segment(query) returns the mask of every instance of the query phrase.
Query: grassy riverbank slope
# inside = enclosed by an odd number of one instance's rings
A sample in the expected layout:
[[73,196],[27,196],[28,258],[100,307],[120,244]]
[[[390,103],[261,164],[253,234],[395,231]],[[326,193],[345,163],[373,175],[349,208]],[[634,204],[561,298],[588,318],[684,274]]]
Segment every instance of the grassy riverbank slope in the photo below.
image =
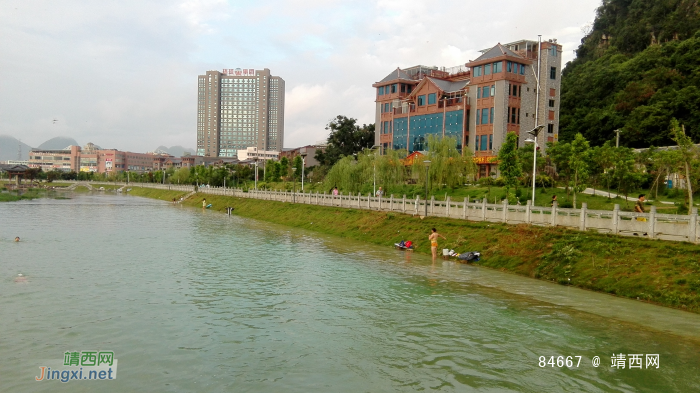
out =
[[[450,248],[459,252],[482,251],[482,259],[478,265],[554,282],[646,301],[700,313],[700,245],[685,243],[624,237],[556,228],[476,222],[442,218],[425,218],[393,213],[307,205],[208,195],[196,194],[183,203],[200,208],[203,197],[213,205],[211,209],[223,212],[226,206],[234,206],[237,215],[354,239],[389,247],[401,240],[413,240],[419,253],[430,254],[430,248],[427,238],[431,227],[435,227],[448,239],[440,241],[440,248]],[[150,190],[147,196],[172,199],[168,191]]]
[[20,192],[13,191],[9,191],[0,190],[0,202],[10,202],[22,200],[28,200],[40,198],[46,196],[45,190],[37,189],[31,189],[27,190],[24,190]]

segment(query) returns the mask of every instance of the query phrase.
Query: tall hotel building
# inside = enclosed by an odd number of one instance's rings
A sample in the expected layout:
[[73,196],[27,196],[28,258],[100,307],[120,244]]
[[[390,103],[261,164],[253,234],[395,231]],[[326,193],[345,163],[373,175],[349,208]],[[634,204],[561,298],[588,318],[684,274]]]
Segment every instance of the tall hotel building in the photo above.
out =
[[213,157],[237,157],[237,150],[243,150],[249,147],[255,147],[260,151],[281,150],[283,146],[285,81],[279,77],[270,75],[270,69],[258,70],[236,68],[219,71],[207,71],[205,75],[198,75],[197,155]]
[[[538,50],[538,41],[521,40],[481,51],[481,56],[463,66],[448,68],[417,66],[405,69],[398,68],[372,87],[377,88],[376,103],[376,126],[375,143],[385,149],[405,150],[410,153],[427,149],[426,138],[428,134],[453,137],[457,139],[457,147],[461,152],[466,147],[472,150],[479,168],[479,177],[487,176],[492,172],[497,172],[498,151],[508,132],[515,132],[519,137],[519,146],[523,146],[530,135],[526,132],[541,124],[544,128],[538,137],[538,145],[544,150],[546,142],[556,141],[558,136],[561,71],[561,46],[554,40],[543,42]],[[540,72],[537,76],[538,60]],[[538,93],[538,76],[540,88]]]

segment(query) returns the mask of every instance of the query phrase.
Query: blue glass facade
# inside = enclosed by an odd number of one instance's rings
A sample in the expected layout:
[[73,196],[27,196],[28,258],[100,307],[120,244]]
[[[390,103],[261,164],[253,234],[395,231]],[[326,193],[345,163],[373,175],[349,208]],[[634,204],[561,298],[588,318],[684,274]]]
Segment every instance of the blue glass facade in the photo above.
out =
[[[430,134],[442,136],[443,127],[443,113],[435,113],[437,114],[418,115],[410,117],[410,137],[408,149],[409,153],[416,151],[427,150],[427,135]],[[445,113],[445,136],[453,137],[457,139],[457,147],[460,152],[462,148],[463,126],[464,113],[462,109]],[[408,117],[403,117],[394,119],[393,145],[391,146],[396,150],[407,150]]]

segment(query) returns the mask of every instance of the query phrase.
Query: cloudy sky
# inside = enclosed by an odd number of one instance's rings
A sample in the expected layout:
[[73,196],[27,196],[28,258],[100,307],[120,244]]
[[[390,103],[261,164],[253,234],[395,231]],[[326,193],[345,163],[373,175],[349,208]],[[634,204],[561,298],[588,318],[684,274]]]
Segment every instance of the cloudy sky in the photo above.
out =
[[294,147],[326,139],[327,121],[340,114],[357,118],[361,124],[373,122],[374,83],[396,68],[420,64],[452,67],[476,58],[480,49],[525,38],[536,40],[539,33],[545,39],[556,38],[564,47],[564,62],[571,60],[583,34],[581,29],[592,21],[600,0],[490,0],[436,0],[432,1],[394,0],[281,0],[236,1],[214,0],[60,0],[0,0],[0,133],[13,136],[34,147],[54,136],[71,136],[82,144],[93,142],[102,146],[140,152],[152,150],[159,145],[196,147],[196,118],[197,74],[227,68],[268,68],[286,81],[285,147]]

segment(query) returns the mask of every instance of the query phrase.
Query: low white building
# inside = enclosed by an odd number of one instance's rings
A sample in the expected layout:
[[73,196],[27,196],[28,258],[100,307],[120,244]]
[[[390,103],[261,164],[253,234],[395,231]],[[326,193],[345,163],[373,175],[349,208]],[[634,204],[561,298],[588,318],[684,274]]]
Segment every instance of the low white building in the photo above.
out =
[[244,150],[237,150],[237,156],[239,161],[254,160],[279,160],[280,151],[258,151],[256,147],[249,147]]

